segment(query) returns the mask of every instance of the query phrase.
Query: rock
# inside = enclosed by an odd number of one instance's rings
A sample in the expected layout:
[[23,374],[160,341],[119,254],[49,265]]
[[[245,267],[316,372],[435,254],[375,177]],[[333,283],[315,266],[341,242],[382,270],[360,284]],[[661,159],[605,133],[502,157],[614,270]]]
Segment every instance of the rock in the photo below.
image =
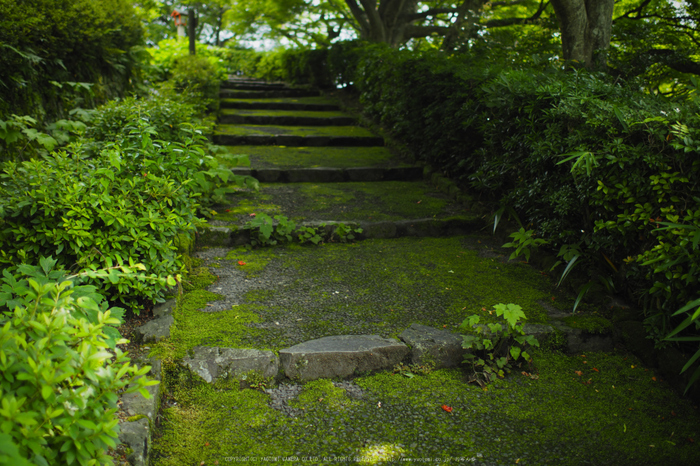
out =
[[[145,387],[151,396],[148,400],[138,392],[126,393],[121,397],[122,409],[129,417],[142,415],[145,416],[152,422],[155,418],[159,406],[160,384]],[[147,360],[144,365],[151,365],[151,369],[148,374],[147,378],[161,382],[161,361],[156,359]]]
[[120,423],[120,430],[119,439],[120,443],[127,445],[131,449],[131,453],[127,454],[127,460],[131,466],[148,466],[148,461],[150,438],[150,432],[149,423],[147,418],[142,418],[132,422],[127,421]]
[[156,318],[171,315],[175,307],[177,302],[175,298],[171,298],[173,299],[169,299],[162,303],[160,303],[153,307],[152,313]]
[[384,174],[385,170],[381,168],[367,167],[355,167],[351,168],[347,168],[346,172],[350,181],[366,182],[375,181],[380,181],[384,178]]
[[364,222],[360,225],[363,229],[361,236],[365,238],[393,238],[397,236],[397,228],[394,222],[386,221],[388,222]]
[[385,338],[375,335],[345,335],[341,336],[331,336],[309,341],[280,351],[280,363],[287,377],[304,381],[313,380],[321,378],[348,377],[354,374],[390,368],[402,361],[409,352],[408,347],[397,340]]
[[594,351],[612,351],[614,347],[613,343],[612,334],[608,333],[606,334],[592,333],[582,329],[574,328],[568,326],[561,321],[553,319],[552,323],[567,336],[567,345],[566,350],[569,354]]
[[435,368],[452,367],[459,366],[462,362],[466,351],[462,347],[462,336],[446,330],[437,329],[430,327],[414,323],[399,336],[411,349],[411,362],[415,364],[427,364],[431,363],[435,364]]
[[551,325],[542,324],[524,323],[523,330],[526,335],[530,335],[536,338],[541,345],[543,343],[554,334],[555,330]]
[[[160,384],[146,387],[152,398],[146,399],[138,391],[121,395],[122,410],[131,418],[137,418],[133,420],[126,420],[119,423],[120,430],[119,441],[128,447],[132,452],[126,457],[131,466],[144,466],[148,465],[149,448],[151,440],[151,428],[159,409],[160,397]],[[146,365],[152,365],[147,378],[161,381],[161,364],[160,360],[153,358],[146,361]]]
[[344,181],[344,172],[342,169],[334,168],[305,168],[301,169],[290,169],[286,171],[288,182],[340,182]]
[[172,315],[165,315],[165,316],[157,318],[136,329],[137,338],[141,343],[157,342],[170,336],[170,328],[174,322],[174,319]]
[[193,372],[197,374],[210,384],[220,378],[232,377],[252,371],[258,372],[265,378],[276,377],[279,369],[279,360],[273,352],[250,349],[242,349],[211,347],[199,347],[194,348],[194,357],[183,358],[183,363]]

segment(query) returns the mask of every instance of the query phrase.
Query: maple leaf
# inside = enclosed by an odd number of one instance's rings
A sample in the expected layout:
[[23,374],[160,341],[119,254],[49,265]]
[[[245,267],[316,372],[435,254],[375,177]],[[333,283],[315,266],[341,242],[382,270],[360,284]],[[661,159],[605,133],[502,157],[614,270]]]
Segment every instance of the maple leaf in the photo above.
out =
[[578,376],[582,376],[583,372],[582,374],[582,371],[574,371],[576,375],[577,374]]
[[441,408],[445,411],[449,413],[452,413],[453,409],[452,407],[446,405],[442,405]]
[[243,261],[238,261],[238,265],[241,265],[242,266],[247,264]]

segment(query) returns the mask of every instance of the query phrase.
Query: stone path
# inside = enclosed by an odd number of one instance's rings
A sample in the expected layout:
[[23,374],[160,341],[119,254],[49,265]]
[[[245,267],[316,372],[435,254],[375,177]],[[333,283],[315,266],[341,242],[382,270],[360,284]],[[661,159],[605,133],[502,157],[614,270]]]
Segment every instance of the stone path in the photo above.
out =
[[[562,413],[561,402],[580,417],[593,401],[578,408],[570,401],[583,396],[573,368],[574,386],[539,383],[538,376],[523,372],[523,379],[498,381],[488,393],[468,384],[456,369],[464,357],[456,327],[467,314],[480,312],[488,320],[487,310],[498,302],[522,304],[529,318],[528,332],[544,340],[553,334],[569,336],[565,348],[576,357],[547,355],[540,378],[556,380],[557,364],[579,364],[582,352],[612,349],[611,333],[595,334],[570,326],[559,300],[571,299],[553,292],[550,280],[526,265],[507,261],[478,233],[485,225],[475,203],[439,174],[399,159],[383,145],[383,139],[355,124],[352,116],[341,112],[336,101],[309,90],[239,79],[225,83],[221,93],[222,116],[214,139],[232,154],[249,154],[252,167],[233,171],[261,180],[261,193],[239,192],[219,207],[197,241],[198,276],[212,285],[187,293],[178,306],[159,307],[157,318],[139,331],[165,360],[162,417],[151,463],[159,465],[248,463],[253,464],[396,464],[407,460],[447,464],[612,464],[662,463],[639,451],[641,439],[629,447],[602,443],[609,433],[606,422],[574,434],[586,437],[567,441],[577,420],[545,421],[542,413]],[[241,247],[256,234],[244,226],[261,214],[284,217],[296,225],[317,229],[325,244],[251,249]],[[615,374],[614,386],[627,388],[630,369],[623,370],[601,355],[588,385],[601,370]],[[150,455],[149,443],[135,440],[142,464]],[[339,223],[354,236],[351,241],[337,233]],[[620,410],[625,427],[638,421]],[[141,426],[127,426],[127,432],[148,428],[148,421]]]

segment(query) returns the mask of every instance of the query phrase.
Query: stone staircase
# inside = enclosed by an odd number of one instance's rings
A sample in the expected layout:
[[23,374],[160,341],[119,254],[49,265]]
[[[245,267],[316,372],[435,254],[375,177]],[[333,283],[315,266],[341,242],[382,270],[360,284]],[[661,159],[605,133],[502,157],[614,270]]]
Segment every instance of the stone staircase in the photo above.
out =
[[[337,101],[314,90],[291,88],[284,84],[235,79],[222,85],[220,119],[213,142],[225,146],[231,155],[248,154],[251,168],[233,168],[234,174],[255,176],[261,183],[260,194],[242,192],[230,197],[228,203],[214,207],[217,213],[198,237],[196,257],[219,279],[207,289],[222,298],[192,311],[177,310],[173,301],[157,308],[157,318],[138,330],[145,344],[172,337],[171,326],[183,328],[205,315],[215,334],[183,349],[180,363],[209,384],[254,372],[280,382],[302,382],[324,378],[346,378],[394,367],[400,363],[454,368],[464,360],[460,337],[454,330],[456,319],[461,319],[467,304],[480,309],[490,287],[506,302],[516,302],[535,282],[500,285],[487,283],[504,268],[515,266],[480,242],[466,238],[484,228],[484,218],[471,210],[471,202],[453,184],[423,168],[401,159],[384,146],[384,140],[358,124],[354,117],[341,111]],[[239,246],[251,241],[251,230],[245,224],[259,214],[284,217],[300,226],[313,228],[325,236],[328,245],[277,249],[273,252],[246,251]],[[595,335],[563,325],[561,312],[544,302],[551,292],[547,283],[538,292],[536,323],[554,319],[553,324],[528,324],[528,332],[543,339],[558,330],[569,335],[569,351],[610,350],[613,344],[608,335]],[[148,422],[152,420],[159,392],[145,409],[141,400],[126,401],[130,416],[148,410],[147,418],[125,424],[122,439],[132,445],[132,465],[147,464],[150,438]],[[240,315],[227,315],[249,302],[255,294],[274,293],[275,298],[264,299],[242,330],[228,330]],[[470,276],[458,276],[460,257],[479,257],[482,263]],[[355,245],[332,245],[334,234],[339,223],[354,234]],[[304,277],[294,272],[294,264],[317,263]],[[252,273],[245,268],[260,261],[270,264],[262,272]],[[445,242],[433,247],[422,244],[433,237]],[[372,273],[354,260],[371,260]],[[426,276],[425,283],[413,289],[417,274]],[[445,276],[438,286],[431,276],[438,273]],[[159,378],[160,363],[156,361],[152,375]],[[242,332],[230,344],[227,334]],[[405,263],[391,268],[398,258],[405,257]],[[427,257],[414,258],[422,250]],[[388,267],[382,276],[384,260]]]

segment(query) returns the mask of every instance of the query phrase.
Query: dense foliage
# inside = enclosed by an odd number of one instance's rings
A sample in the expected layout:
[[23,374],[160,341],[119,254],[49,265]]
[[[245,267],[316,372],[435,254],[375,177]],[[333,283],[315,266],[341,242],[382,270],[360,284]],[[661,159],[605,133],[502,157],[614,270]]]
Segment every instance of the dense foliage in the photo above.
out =
[[79,284],[87,276],[107,276],[117,279],[123,272],[116,269],[88,272],[80,276],[67,276],[66,272],[54,269],[55,260],[42,259],[39,267],[22,265],[11,270],[5,268],[0,284],[0,399],[0,439],[2,464],[30,464],[46,466],[60,464],[113,464],[105,450],[116,445],[118,420],[115,416],[119,391],[131,392],[140,391],[148,398],[145,386],[155,384],[142,377],[150,367],[136,368],[122,351],[114,347],[119,335],[115,328],[120,322],[121,308],[108,309],[103,297],[94,287]]
[[142,40],[141,25],[128,0],[25,0],[21,2],[14,0],[0,0],[0,120],[6,120],[10,114],[31,115],[40,120],[63,116],[65,110],[86,103],[101,102],[122,94],[133,86],[134,73],[138,71],[138,57]]

